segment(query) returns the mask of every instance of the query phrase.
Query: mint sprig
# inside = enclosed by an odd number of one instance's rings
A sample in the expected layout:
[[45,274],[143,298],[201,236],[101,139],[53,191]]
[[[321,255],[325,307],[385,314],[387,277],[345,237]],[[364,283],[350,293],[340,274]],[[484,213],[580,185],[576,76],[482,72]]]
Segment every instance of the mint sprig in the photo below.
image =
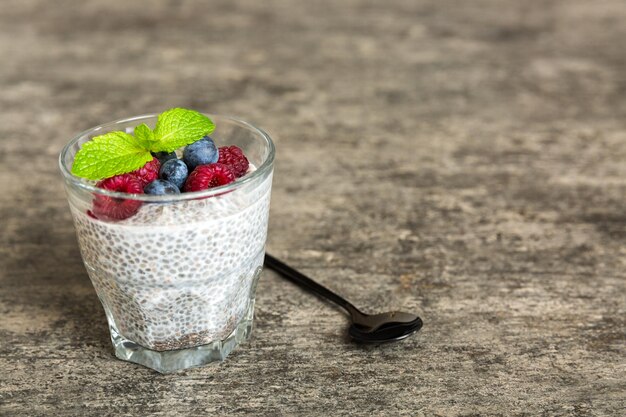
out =
[[95,137],[90,141],[85,143],[76,154],[72,168],[72,174],[91,180],[98,180],[121,174],[128,173],[140,168],[153,158],[150,152],[170,152],[199,140],[213,132],[215,128],[213,121],[199,112],[180,108],[175,108],[165,111],[159,115],[154,131],[144,124],[136,126],[134,130],[134,136],[121,131],[111,132]]

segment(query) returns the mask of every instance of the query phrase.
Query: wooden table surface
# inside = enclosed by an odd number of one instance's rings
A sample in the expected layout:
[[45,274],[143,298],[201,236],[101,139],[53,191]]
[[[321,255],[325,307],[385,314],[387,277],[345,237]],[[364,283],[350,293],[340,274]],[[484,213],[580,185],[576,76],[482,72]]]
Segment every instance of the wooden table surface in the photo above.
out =
[[[626,407],[626,7],[623,1],[340,1],[83,1],[4,0],[0,8],[0,159],[0,416],[14,416],[385,415],[620,416]],[[396,308],[418,312],[426,322],[421,333],[395,345],[364,348],[346,340],[346,316],[266,270],[258,287],[255,335],[223,363],[164,376],[114,358],[102,309],[82,264],[56,161],[60,148],[77,132],[106,121],[178,106],[241,116],[272,133],[278,148],[267,249],[370,311]]]

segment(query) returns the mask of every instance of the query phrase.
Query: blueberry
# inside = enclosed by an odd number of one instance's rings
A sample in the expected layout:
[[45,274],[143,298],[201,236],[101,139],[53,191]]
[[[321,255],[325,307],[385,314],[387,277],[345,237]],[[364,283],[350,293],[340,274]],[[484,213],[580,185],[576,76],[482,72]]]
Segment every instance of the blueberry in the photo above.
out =
[[166,161],[161,167],[159,173],[159,178],[170,182],[177,186],[180,189],[182,189],[188,175],[188,169],[186,164],[181,160],[175,159]]
[[156,179],[144,187],[144,193],[154,195],[179,194],[180,194],[179,188],[174,184],[168,181],[163,180],[159,179]]
[[153,152],[152,155],[158,159],[161,164],[164,164],[167,160],[177,159],[177,156],[175,152],[169,152],[171,153],[165,152]]
[[184,150],[183,155],[183,159],[190,171],[194,170],[196,166],[208,164],[217,162],[219,158],[219,153],[214,141],[208,136],[205,137],[189,145]]

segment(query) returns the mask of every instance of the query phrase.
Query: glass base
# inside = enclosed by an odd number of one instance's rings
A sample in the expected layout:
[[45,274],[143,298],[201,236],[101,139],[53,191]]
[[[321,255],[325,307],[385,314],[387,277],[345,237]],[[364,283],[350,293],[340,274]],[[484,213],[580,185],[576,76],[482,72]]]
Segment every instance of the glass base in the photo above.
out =
[[218,340],[208,344],[180,350],[159,351],[151,350],[125,338],[114,327],[110,326],[111,339],[115,350],[115,354],[117,358],[142,365],[162,373],[168,373],[183,369],[202,366],[209,363],[222,361],[242,342],[248,339],[251,335],[253,324],[254,301],[251,301],[248,311],[231,334],[222,340]]

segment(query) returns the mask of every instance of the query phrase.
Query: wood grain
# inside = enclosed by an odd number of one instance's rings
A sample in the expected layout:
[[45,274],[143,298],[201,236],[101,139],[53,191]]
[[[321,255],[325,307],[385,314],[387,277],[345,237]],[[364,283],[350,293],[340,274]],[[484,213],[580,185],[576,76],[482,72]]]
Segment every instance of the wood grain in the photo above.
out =
[[[0,416],[254,415],[531,416],[619,416],[626,407],[626,100],[626,56],[624,49],[626,9],[622,1],[355,1],[203,1],[169,2],[4,0],[0,9],[0,220]],[[268,244],[269,251],[373,312],[397,308],[419,312],[426,324],[420,334],[394,345],[364,348],[351,344],[345,337],[347,321],[343,315],[266,270],[259,285],[255,335],[222,364],[165,376],[113,358],[103,312],[82,265],[56,161],[59,150],[74,134],[95,124],[127,116],[160,111],[176,106],[240,116],[270,131],[278,147]]]

